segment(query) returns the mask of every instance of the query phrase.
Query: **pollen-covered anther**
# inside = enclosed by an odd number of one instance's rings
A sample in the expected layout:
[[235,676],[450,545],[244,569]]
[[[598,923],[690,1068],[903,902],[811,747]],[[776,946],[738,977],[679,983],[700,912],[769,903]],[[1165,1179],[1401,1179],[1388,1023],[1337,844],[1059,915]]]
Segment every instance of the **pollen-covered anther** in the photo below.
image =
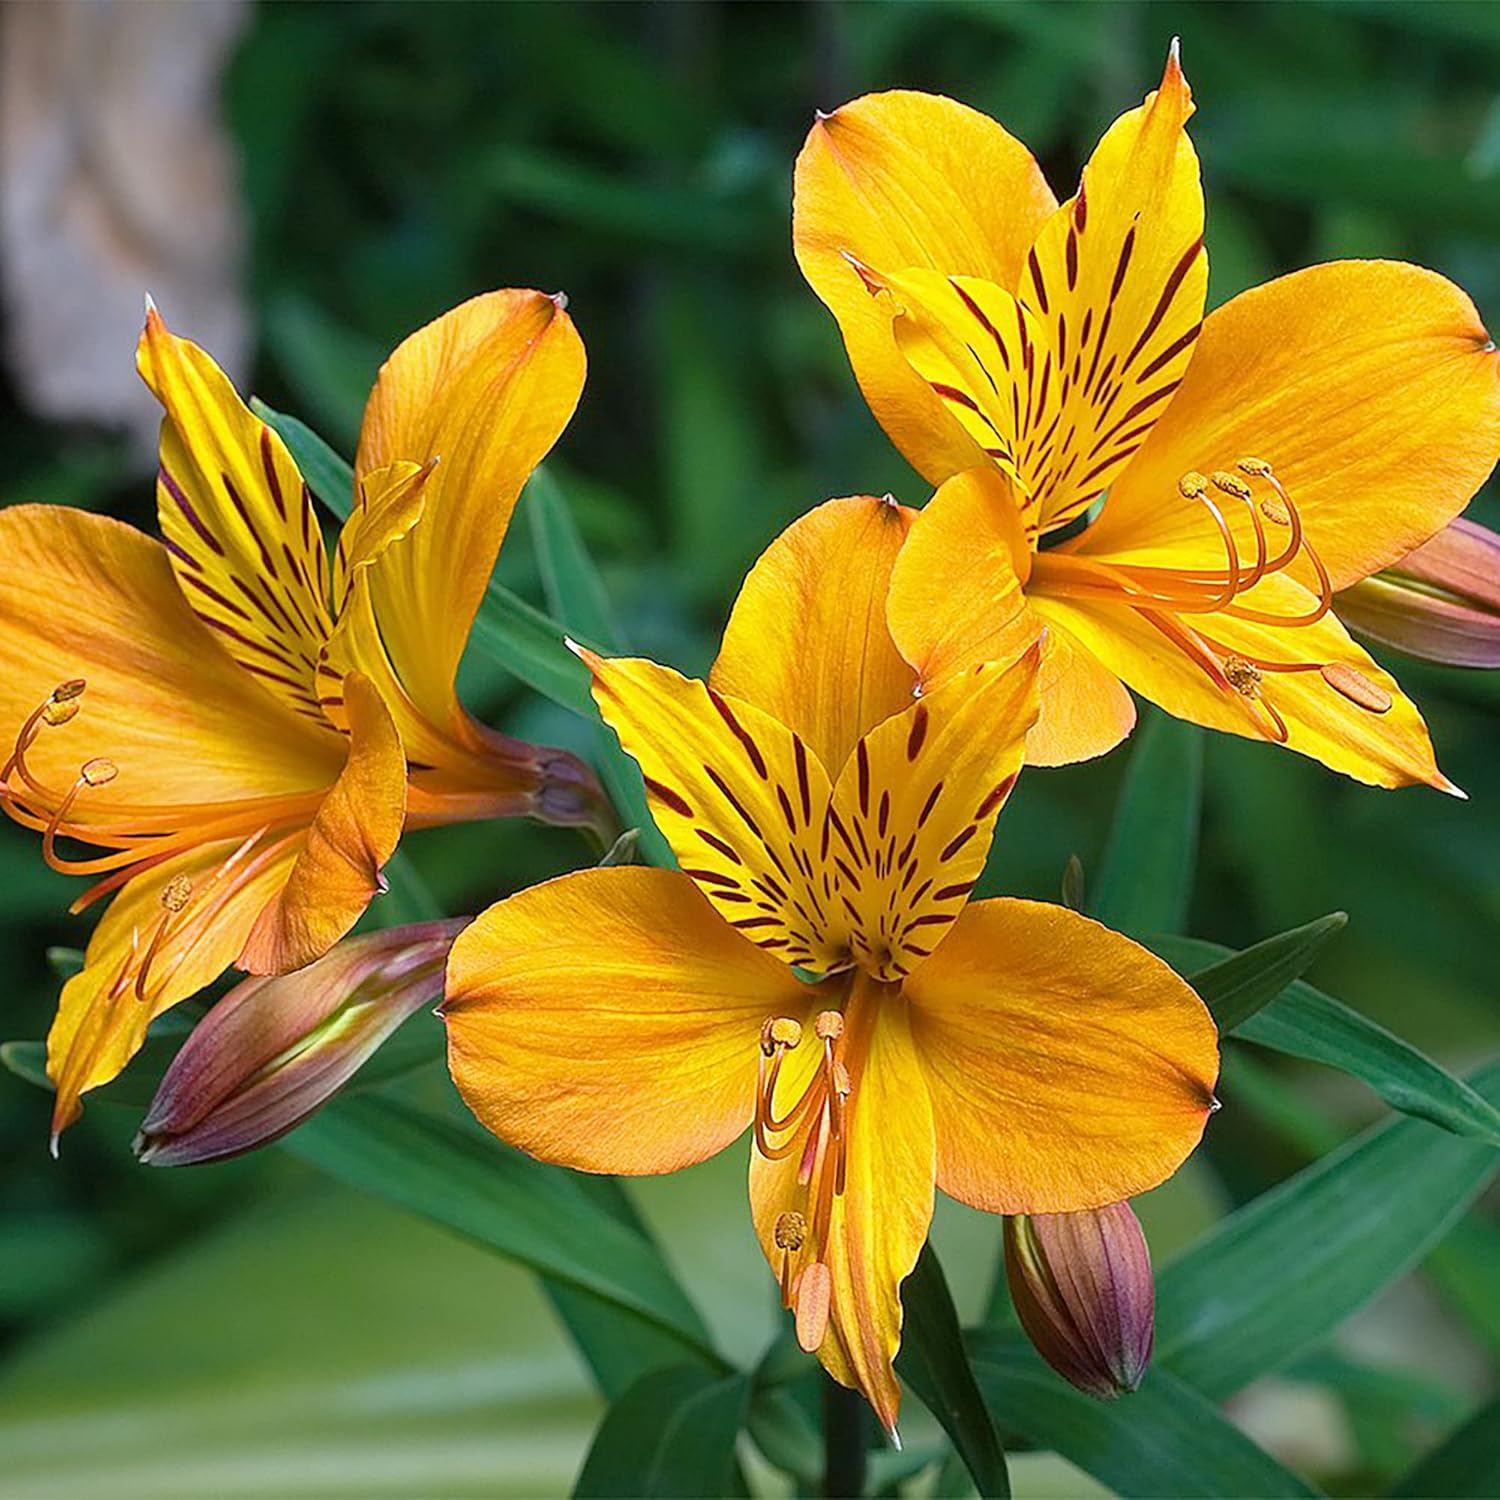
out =
[[41,713],[42,721],[53,728],[66,724],[76,716],[80,707],[79,701],[75,698],[60,700],[54,697],[45,704]]
[[773,1231],[773,1239],[776,1247],[785,1251],[794,1252],[800,1250],[806,1239],[807,1229],[806,1218],[799,1212],[792,1210],[781,1213],[776,1219]]
[[104,757],[96,757],[84,763],[79,772],[80,780],[90,787],[100,787],[113,781],[118,775],[118,768],[114,762]]
[[1292,516],[1290,510],[1278,496],[1266,496],[1261,500],[1259,508],[1262,515],[1277,526],[1290,527],[1292,523]]
[[1260,697],[1262,677],[1260,670],[1252,663],[1243,657],[1232,655],[1225,660],[1223,670],[1226,679],[1235,690],[1246,698],[1253,699]]
[[802,1035],[802,1027],[795,1019],[788,1017],[768,1017],[761,1028],[761,1049],[765,1056],[770,1057],[779,1049],[793,1049],[799,1045]]
[[1217,470],[1212,475],[1212,484],[1220,491],[1245,501],[1251,500],[1252,492],[1248,484],[1240,477],[1227,471]]
[[815,1020],[815,1033],[819,1039],[826,1041],[837,1040],[844,1032],[844,1018],[841,1012],[834,1010],[826,1010],[819,1013]]
[[1236,465],[1244,474],[1256,477],[1269,477],[1272,472],[1272,465],[1265,460],[1253,457],[1245,457],[1238,460]]
[[181,912],[189,903],[192,893],[192,882],[187,876],[179,874],[169,880],[161,892],[160,903],[167,912],[175,914]]
[[1391,694],[1353,667],[1336,662],[1323,665],[1319,670],[1323,680],[1338,693],[1361,709],[1374,714],[1384,714],[1390,710],[1394,701]]
[[1196,471],[1188,471],[1181,476],[1178,481],[1178,488],[1183,497],[1189,499],[1200,499],[1208,493],[1209,481],[1200,473]]

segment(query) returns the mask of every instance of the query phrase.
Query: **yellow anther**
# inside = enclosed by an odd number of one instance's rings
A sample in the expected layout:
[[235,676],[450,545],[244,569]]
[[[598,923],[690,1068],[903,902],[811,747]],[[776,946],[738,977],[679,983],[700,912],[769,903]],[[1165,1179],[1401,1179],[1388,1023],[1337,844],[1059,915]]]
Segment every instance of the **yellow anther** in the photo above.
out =
[[42,710],[42,719],[47,725],[55,727],[65,724],[77,715],[80,705],[76,699],[59,700],[54,697],[45,704]]
[[162,890],[160,900],[162,905],[168,912],[177,913],[183,910],[189,902],[192,891],[192,884],[189,878],[179,874],[171,879]]
[[842,1036],[844,1029],[844,1019],[841,1012],[834,1010],[826,1010],[819,1013],[815,1021],[815,1034],[822,1040],[835,1040]]
[[806,1239],[807,1225],[804,1216],[796,1211],[788,1211],[780,1214],[775,1222],[773,1233],[774,1243],[778,1249],[795,1252],[801,1248]]
[[1189,499],[1200,499],[1208,492],[1208,481],[1202,474],[1195,471],[1188,471],[1182,475],[1178,481],[1178,488],[1183,497]]
[[58,704],[71,701],[81,696],[86,688],[86,680],[81,678],[67,680],[56,687],[51,695],[51,701]]
[[1356,669],[1343,663],[1329,663],[1320,667],[1320,673],[1325,682],[1344,697],[1363,710],[1376,714],[1384,714],[1394,705],[1392,695]]
[[1289,527],[1292,523],[1291,513],[1283,501],[1278,496],[1267,496],[1260,502],[1260,510],[1263,516],[1274,524],[1284,527]]
[[772,1056],[778,1047],[790,1049],[796,1047],[800,1042],[802,1034],[802,1027],[795,1019],[784,1017],[768,1017],[761,1028],[760,1042],[763,1053],[767,1056]]
[[1264,460],[1252,457],[1245,457],[1238,461],[1237,466],[1242,472],[1248,475],[1260,477],[1270,476],[1273,467]]
[[114,780],[118,774],[118,769],[114,762],[104,757],[97,757],[86,762],[80,769],[80,779],[90,787],[102,786]]
[[1224,493],[1246,501],[1251,499],[1252,491],[1243,479],[1227,471],[1213,471],[1212,484]]
[[1233,688],[1243,696],[1252,699],[1259,697],[1262,675],[1256,666],[1244,658],[1236,655],[1231,655],[1225,660],[1224,667],[1225,676]]

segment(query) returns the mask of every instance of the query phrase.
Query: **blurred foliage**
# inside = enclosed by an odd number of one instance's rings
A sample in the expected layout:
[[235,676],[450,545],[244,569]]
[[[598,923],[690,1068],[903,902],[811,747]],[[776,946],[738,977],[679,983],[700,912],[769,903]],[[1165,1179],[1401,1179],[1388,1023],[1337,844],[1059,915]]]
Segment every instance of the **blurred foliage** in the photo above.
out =
[[[1029,143],[1064,192],[1103,125],[1152,86],[1175,33],[1200,106],[1192,130],[1205,168],[1214,302],[1281,271],[1331,256],[1401,256],[1446,271],[1500,319],[1500,8],[1455,0],[1274,4],[825,3],[811,4],[263,5],[224,89],[254,227],[250,290],[261,341],[255,391],[348,451],[379,358],[404,334],[464,297],[497,284],[565,288],[592,361],[584,402],[549,468],[569,509],[534,496],[520,508],[497,577],[524,598],[557,614],[556,538],[593,556],[605,589],[582,603],[625,646],[702,671],[744,569],[785,523],[828,495],[890,490],[914,504],[926,493],[865,412],[831,320],[797,275],[789,244],[790,166],[812,112],[875,87],[933,88],[990,112]],[[98,1102],[49,1163],[44,1096],[0,1073],[0,1333],[12,1348],[0,1377],[6,1484],[29,1496],[555,1493],[575,1477],[602,1405],[530,1276],[313,1174],[281,1152],[188,1173],[139,1170],[127,1152],[135,1113]],[[1317,985],[1460,1072],[1498,1051],[1495,956],[1500,919],[1500,678],[1402,665],[1466,805],[1424,790],[1376,794],[1272,748],[1145,723],[1203,784],[1196,880],[1137,904],[1108,833],[1130,757],[1025,777],[1000,826],[984,890],[1055,898],[1072,854],[1094,895],[1134,918],[1238,949],[1340,909],[1351,922],[1317,958]],[[1400,1120],[1345,1075],[1237,1040],[1228,1045],[1221,1112],[1199,1159],[1140,1206],[1160,1262],[1204,1229],[1259,1256],[1255,1195],[1321,1191],[1322,1176],[1288,1177],[1365,1124],[1403,1133],[1389,1213],[1421,1216],[1369,1292],[1424,1255],[1423,1271],[1335,1330],[1332,1317],[1366,1296],[1326,1261],[1328,1326],[1283,1379],[1321,1397],[1278,1425],[1248,1398],[1234,1408],[1282,1461],[1337,1493],[1493,1483],[1493,1393],[1500,1354],[1500,1229],[1484,1196],[1444,1239],[1437,1166],[1482,1186],[1486,1148]],[[743,1213],[743,1159],[736,1154],[631,1194],[728,1358],[751,1369],[776,1331],[773,1294]],[[150,526],[150,486],[106,433],[45,428],[0,385],[1,497],[81,504]],[[82,943],[87,923],[63,917],[71,886],[43,869],[32,840],[0,828],[0,961],[10,975],[5,1037],[42,1036],[56,996],[46,946]],[[498,823],[415,835],[405,849],[444,909],[470,909],[591,857],[568,833]],[[595,729],[471,651],[465,693],[494,723],[597,756]],[[1003,1330],[976,1369],[986,1393],[1027,1413],[1077,1462],[1088,1434]],[[998,1223],[945,1204],[934,1234],[964,1323],[983,1313],[999,1242]],[[1215,1356],[1169,1322],[1191,1353],[1141,1395],[1213,1459],[1219,1421],[1176,1388]],[[1017,1494],[1082,1493],[1090,1483],[1058,1459],[1011,1454]],[[742,1399],[703,1374],[666,1383],[690,1412]],[[1224,1473],[1270,1482],[1225,1426]],[[1192,863],[1192,830],[1155,829],[1163,860]],[[941,1429],[914,1417],[907,1444],[920,1455]],[[1367,1165],[1393,1151],[1382,1135],[1350,1148]],[[401,1090],[441,1092],[441,1070],[429,1067]],[[1163,1288],[1190,1282],[1196,1249]],[[1500,524],[1494,493],[1473,514]],[[578,1304],[551,1303],[571,1327]]]

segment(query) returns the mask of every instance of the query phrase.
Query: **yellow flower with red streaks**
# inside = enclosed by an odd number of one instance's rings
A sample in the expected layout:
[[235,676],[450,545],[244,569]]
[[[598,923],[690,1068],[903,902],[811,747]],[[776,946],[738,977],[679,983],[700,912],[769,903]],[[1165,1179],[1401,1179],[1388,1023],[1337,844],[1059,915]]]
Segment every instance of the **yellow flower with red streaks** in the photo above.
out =
[[885,624],[885,594],[914,513],[890,502],[858,497],[826,503],[784,532],[747,577],[707,684],[647,661],[586,656],[600,710],[644,772],[652,810],[682,869],[615,867],[567,875],[497,903],[458,938],[449,962],[445,1007],[451,1072],[471,1109],[496,1134],[539,1157],[585,1171],[666,1173],[712,1155],[753,1126],[750,1192],[755,1228],[803,1342],[838,1380],[862,1390],[891,1429],[900,1403],[892,1364],[901,1336],[900,1283],[913,1267],[932,1217],[934,1187],[994,1213],[1063,1212],[1110,1204],[1162,1182],[1194,1148],[1211,1107],[1217,1064],[1215,1028],[1200,1001],[1166,966],[1129,941],[1066,909],[1012,899],[969,901],[1037,710],[1037,656],[969,667],[921,698]]
[[500,291],[471,300],[404,341],[382,370],[367,407],[356,467],[356,505],[329,560],[306,484],[278,434],[250,413],[212,359],[149,311],[136,362],[164,409],[157,497],[161,542],[112,519],[63,507],[24,505],[0,512],[0,723],[15,743],[0,775],[0,802],[15,821],[39,831],[48,864],[95,880],[73,909],[113,896],[88,945],[85,968],[66,984],[48,1041],[48,1071],[56,1086],[53,1138],[79,1115],[81,1094],[112,1079],[140,1046],[150,1020],[236,964],[255,973],[287,972],[318,958],[352,926],[380,885],[380,870],[406,827],[515,813],[580,824],[597,816],[600,795],[590,773],[569,756],[504,738],[473,721],[454,696],[454,673],[520,487],[571,417],[585,376],[582,344],[558,300],[530,291]]
[[939,491],[921,516],[892,589],[890,628],[926,683],[1025,645],[1045,624],[1041,719],[1027,751],[1032,763],[1059,764],[1103,753],[1129,733],[1136,716],[1128,687],[1174,714],[1209,727],[1286,744],[1362,781],[1389,786],[1423,781],[1453,791],[1436,766],[1424,722],[1394,681],[1352,642],[1331,608],[1334,593],[1401,559],[1461,511],[1500,456],[1500,357],[1466,294],[1439,275],[1404,263],[1361,261],[1318,265],[1251,290],[1204,317],[1208,272],[1198,161],[1184,128],[1194,106],[1174,48],[1159,88],[1102,136],[1073,198],[1059,207],[1030,153],[994,121],[947,98],[902,91],[865,96],[816,121],[796,164],[794,243],[802,271],[838,321],[860,388],[894,443]]

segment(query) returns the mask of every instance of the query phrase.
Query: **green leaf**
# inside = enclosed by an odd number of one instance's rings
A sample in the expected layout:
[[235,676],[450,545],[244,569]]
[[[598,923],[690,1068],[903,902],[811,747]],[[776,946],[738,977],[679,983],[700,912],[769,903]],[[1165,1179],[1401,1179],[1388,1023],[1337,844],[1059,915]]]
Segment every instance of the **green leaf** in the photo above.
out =
[[1091,911],[1100,921],[1117,930],[1133,933],[1177,932],[1186,920],[1197,856],[1203,763],[1202,733],[1194,726],[1153,711],[1138,730],[1107,842],[1095,880]]
[[1050,1371],[1023,1338],[1014,1334],[982,1332],[970,1336],[974,1371],[990,1409],[1003,1427],[1063,1456],[1123,1497],[1242,1497],[1307,1496],[1317,1493],[1237,1429],[1205,1398],[1161,1367],[1152,1367],[1137,1392],[1108,1403],[1081,1393]]
[[379,913],[386,927],[441,920],[446,913],[406,853],[398,850],[381,870],[389,888],[379,903]]
[[[1394,1109],[1438,1125],[1457,1134],[1473,1136],[1500,1146],[1500,1110],[1413,1046],[1342,1003],[1298,979],[1279,996],[1231,1029],[1237,1038],[1338,1069],[1364,1081]],[[1151,939],[1151,947],[1196,985],[1196,975],[1232,956],[1232,950],[1202,940],[1186,938]]]
[[750,1382],[740,1373],[720,1378],[693,1364],[649,1372],[626,1391],[607,1412],[595,1436],[573,1492],[577,1497],[700,1497],[724,1495],[730,1491],[736,1441],[746,1415]]
[[1489,1497],[1500,1494],[1500,1397],[1496,1397],[1478,1411],[1445,1441],[1422,1459],[1391,1488],[1390,1495],[1412,1497]]
[[532,537],[550,614],[573,636],[594,640],[609,649],[619,650],[623,643],[604,586],[584,543],[562,489],[546,467],[538,467],[527,483],[523,498],[532,529]]
[[569,1172],[537,1162],[473,1130],[390,1099],[353,1094],[336,1100],[283,1142],[284,1148],[340,1181],[420,1214],[557,1280],[580,1287],[659,1324],[711,1360],[715,1358],[705,1326],[649,1239],[604,1209],[597,1191]]
[[[1425,1121],[1401,1119],[1380,1124],[1225,1218],[1158,1274],[1156,1359],[1213,1399],[1223,1399],[1319,1340],[1347,1316],[1416,1265],[1491,1180],[1500,1161],[1493,1147],[1438,1130]],[[1500,1099],[1499,1061],[1474,1076],[1474,1086],[1486,1100]]]
[[[1347,913],[1337,912],[1264,940],[1208,966],[1192,970],[1191,983],[1210,1010],[1221,1033],[1232,1032],[1279,995],[1311,965],[1326,942],[1347,925]],[[1160,945],[1147,943],[1171,963],[1173,950],[1186,954],[1195,947],[1194,940],[1165,938]]]
[[[86,1094],[86,1104],[101,1103],[141,1110],[150,1104],[162,1077],[189,1029],[184,1023],[164,1027],[158,1023],[122,1072],[107,1084]],[[46,1043],[42,1041],[15,1040],[0,1044],[0,1064],[17,1077],[50,1093],[54,1087],[46,1071]]]
[[1008,1497],[1011,1492],[1004,1451],[970,1365],[958,1319],[941,1265],[930,1243],[925,1245],[902,1289],[905,1318],[903,1340],[897,1363],[897,1371],[943,1426],[964,1461],[981,1497]]

